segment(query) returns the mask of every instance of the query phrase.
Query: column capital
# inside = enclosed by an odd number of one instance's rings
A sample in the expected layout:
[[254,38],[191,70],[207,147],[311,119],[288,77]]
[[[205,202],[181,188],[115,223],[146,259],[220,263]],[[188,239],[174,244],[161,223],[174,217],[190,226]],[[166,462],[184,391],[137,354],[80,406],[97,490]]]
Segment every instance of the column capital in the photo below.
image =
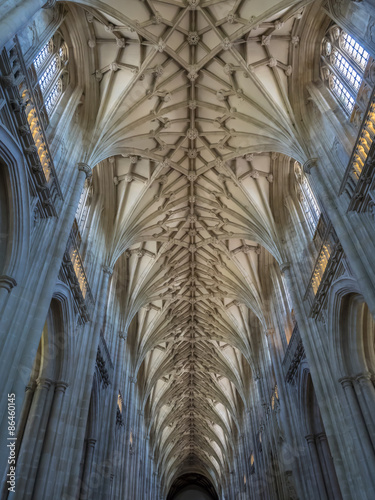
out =
[[137,383],[137,378],[133,376],[130,376],[130,382],[134,384]]
[[41,388],[49,389],[52,384],[54,383],[52,379],[41,377],[43,378],[38,378],[36,381],[38,388],[40,387]]
[[57,381],[55,385],[55,392],[60,392],[65,393],[66,389],[67,388],[69,384],[67,382],[60,380],[62,381]]
[[311,169],[317,166],[317,158],[312,158],[308,160],[303,164],[303,170],[305,174],[311,174]]
[[31,381],[33,382],[29,382],[29,383],[25,388],[25,392],[32,391],[32,392],[36,390],[35,389],[37,385],[35,381]]
[[11,291],[17,284],[16,280],[10,276],[5,275],[1,275],[0,278],[0,288],[4,288],[9,294]]
[[280,270],[284,275],[285,271],[286,271],[290,270],[290,266],[291,266],[290,262],[286,262],[288,261],[284,262],[280,264],[279,265]]
[[314,443],[315,442],[314,435],[310,434],[308,435],[306,435],[305,438],[308,444]]
[[90,447],[94,448],[96,444],[96,439],[92,438],[88,438],[90,439],[87,439],[87,445]]
[[88,178],[92,176],[92,171],[91,167],[87,164],[83,162],[79,162],[77,166],[79,171],[83,171],[86,175],[86,178]]
[[265,329],[265,333],[266,337],[272,338],[273,337],[275,333],[275,329],[272,327]]
[[113,272],[113,268],[109,266],[105,265],[104,264],[102,268],[104,273],[110,275],[108,276],[112,276]]
[[321,432],[317,434],[316,437],[319,441],[322,441],[327,440],[327,436],[326,436],[325,432]]
[[353,378],[354,378],[356,382],[361,383],[365,381],[371,381],[372,379],[371,373],[367,371],[355,375]]
[[345,377],[343,377],[338,380],[340,384],[341,384],[343,388],[349,387],[353,387],[352,378],[348,376]]

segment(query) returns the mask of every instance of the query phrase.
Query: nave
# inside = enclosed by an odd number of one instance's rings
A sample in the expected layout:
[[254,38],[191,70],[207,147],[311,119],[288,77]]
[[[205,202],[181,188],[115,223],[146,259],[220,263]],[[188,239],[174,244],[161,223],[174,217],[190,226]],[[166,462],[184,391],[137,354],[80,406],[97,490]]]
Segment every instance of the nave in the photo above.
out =
[[79,0],[0,0],[0,374],[2,382],[0,413],[1,500],[372,500],[375,489],[375,102],[375,0]]

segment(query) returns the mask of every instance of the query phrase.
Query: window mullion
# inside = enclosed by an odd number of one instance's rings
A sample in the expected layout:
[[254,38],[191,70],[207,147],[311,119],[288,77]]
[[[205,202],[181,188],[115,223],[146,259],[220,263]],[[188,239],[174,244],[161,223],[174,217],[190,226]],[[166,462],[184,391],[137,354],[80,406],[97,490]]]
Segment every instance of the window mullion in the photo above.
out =
[[[34,87],[41,99],[40,109],[44,109],[47,115],[51,116],[55,108],[59,101],[64,89],[63,73],[66,71],[68,63],[68,54],[66,49],[64,40],[56,39],[51,39],[47,45],[48,49],[48,56],[46,53],[46,46],[39,52],[33,63],[35,74],[37,80]],[[53,52],[49,52],[50,48]],[[41,62],[39,67],[40,60]]]
[[349,54],[342,50],[338,44],[335,48],[341,55],[342,57],[346,59],[349,63],[356,71],[359,75],[360,76],[363,78],[364,69],[355,61],[351,58]]
[[332,73],[338,78],[343,85],[350,94],[354,101],[356,100],[357,92],[354,87],[351,86],[345,77],[330,61],[325,58],[324,59],[326,64],[329,68],[331,72]]
[[50,81],[45,89],[45,90],[46,91],[42,92],[45,99],[47,99],[51,91],[59,79],[62,73],[64,68],[62,66],[60,69],[54,76]]
[[52,61],[56,54],[55,51],[54,53],[50,53],[49,55],[43,62],[36,70],[36,72],[38,79],[43,75]]

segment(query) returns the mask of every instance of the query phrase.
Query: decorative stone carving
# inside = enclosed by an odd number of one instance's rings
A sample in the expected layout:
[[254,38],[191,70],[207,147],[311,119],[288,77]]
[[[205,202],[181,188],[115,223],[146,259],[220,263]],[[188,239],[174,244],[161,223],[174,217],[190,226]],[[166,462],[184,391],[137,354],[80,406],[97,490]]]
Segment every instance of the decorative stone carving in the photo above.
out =
[[198,154],[198,153],[197,149],[193,148],[189,148],[188,151],[188,157],[192,159],[193,159],[197,158]]
[[0,78],[0,83],[6,88],[11,88],[11,87],[16,85],[17,84],[16,79],[13,73],[9,73],[8,75],[1,75]]
[[272,34],[268,35],[263,35],[261,39],[261,45],[265,46],[269,46],[271,41],[272,35]]
[[126,45],[126,40],[123,38],[116,38],[116,45],[120,48],[124,48]]
[[317,167],[317,159],[315,158],[313,158],[306,161],[303,166],[303,170],[307,175],[311,174],[311,169],[315,167]]
[[285,75],[288,77],[292,75],[293,69],[291,65],[290,65],[286,67],[285,71]]
[[190,81],[195,81],[198,77],[199,75],[198,71],[198,67],[195,65],[193,65],[189,67],[188,77]]
[[165,48],[166,48],[166,44],[162,38],[159,38],[157,45],[155,45],[156,50],[161,53],[164,52]]
[[189,128],[186,134],[187,138],[191,140],[193,140],[197,138],[199,134],[197,129],[193,128]]
[[189,45],[193,46],[198,44],[200,39],[198,32],[194,31],[188,33],[187,42],[188,40]]
[[221,43],[223,50],[228,50],[232,48],[233,44],[230,40],[229,38],[224,38]]
[[187,4],[190,10],[195,10],[198,6],[200,2],[200,0],[187,0]]
[[99,83],[103,78],[103,74],[100,70],[96,70],[95,73],[95,78]]
[[110,32],[108,33],[112,33],[114,32],[116,28],[112,23],[108,23],[105,27],[105,31]]
[[270,58],[268,63],[269,67],[276,67],[278,64],[277,60],[274,58]]
[[94,17],[92,13],[87,11],[85,11],[85,15],[87,20],[90,24],[94,22]]
[[79,171],[83,171],[86,175],[86,179],[92,177],[92,171],[91,167],[88,164],[81,162],[79,163],[78,164],[78,169]]
[[155,12],[155,14],[153,18],[153,24],[158,25],[162,23],[163,21],[163,19],[159,12]]
[[113,268],[109,267],[111,266],[103,266],[103,272],[108,275],[111,276],[112,276],[113,272]]

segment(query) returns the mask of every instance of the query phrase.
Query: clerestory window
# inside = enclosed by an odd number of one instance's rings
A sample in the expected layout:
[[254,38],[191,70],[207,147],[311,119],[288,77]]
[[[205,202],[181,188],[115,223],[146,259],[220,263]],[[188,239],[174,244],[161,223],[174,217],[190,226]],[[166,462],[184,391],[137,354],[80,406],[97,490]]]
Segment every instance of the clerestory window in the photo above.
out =
[[296,161],[294,164],[294,171],[296,176],[297,184],[298,197],[305,215],[306,220],[312,235],[315,232],[321,213],[319,206],[314,194],[308,181],[306,177],[302,171],[300,164]]
[[37,81],[35,89],[39,99],[40,112],[45,111],[48,117],[52,115],[63,93],[67,86],[68,80],[68,49],[63,39],[58,32],[53,37],[39,52],[34,59],[33,64],[36,73]]
[[85,228],[86,228],[87,220],[89,214],[92,196],[92,186],[91,179],[86,179],[83,191],[82,191],[80,199],[75,216],[80,234],[83,236]]
[[322,42],[321,61],[321,74],[322,78],[327,84],[332,93],[348,115],[351,115],[355,107],[358,94],[362,84],[366,68],[369,62],[370,56],[368,52],[350,35],[336,25],[332,25],[328,30]]

